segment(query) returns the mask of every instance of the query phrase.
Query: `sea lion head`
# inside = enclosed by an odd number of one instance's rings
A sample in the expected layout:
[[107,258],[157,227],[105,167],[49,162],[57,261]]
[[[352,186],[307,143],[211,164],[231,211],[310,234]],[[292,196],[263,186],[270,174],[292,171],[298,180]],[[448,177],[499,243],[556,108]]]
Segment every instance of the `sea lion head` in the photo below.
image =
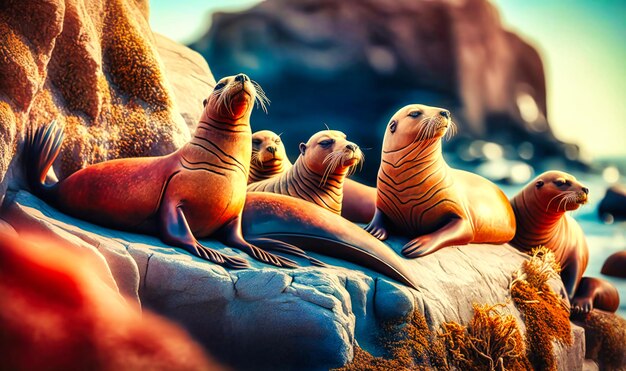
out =
[[554,212],[561,213],[572,210],[576,210],[588,200],[589,189],[575,179],[575,177],[567,173],[559,171],[549,171],[540,175],[529,185],[527,189],[532,192],[534,196],[538,201],[541,207],[545,207],[546,212]]
[[286,154],[284,146],[281,140],[280,136],[269,130],[256,131],[252,136],[252,165],[260,168],[269,167],[277,167],[282,165],[282,163],[286,158]]
[[224,77],[217,82],[212,92],[203,102],[205,108],[203,114],[215,120],[223,122],[238,121],[244,119],[248,121],[255,101],[264,109],[269,102],[259,84],[251,80],[247,75],[241,73],[236,75]]
[[383,152],[391,152],[401,150],[416,145],[420,142],[424,142],[437,140],[447,134],[452,135],[454,131],[454,124],[451,118],[450,112],[446,109],[418,104],[412,104],[402,108],[395,113],[390,120],[387,126],[383,142]]
[[347,174],[355,170],[357,165],[361,162],[363,155],[359,147],[354,143],[347,140],[345,134],[339,131],[331,130],[324,130],[315,134],[305,143],[300,143],[301,158],[307,168],[317,174],[324,175],[325,179],[330,174]]

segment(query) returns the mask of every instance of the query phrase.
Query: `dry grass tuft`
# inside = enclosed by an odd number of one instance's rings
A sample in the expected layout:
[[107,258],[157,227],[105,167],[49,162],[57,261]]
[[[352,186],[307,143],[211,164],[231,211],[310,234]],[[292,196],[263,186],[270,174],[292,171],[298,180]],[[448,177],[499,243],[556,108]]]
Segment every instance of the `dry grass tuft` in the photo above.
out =
[[530,259],[524,263],[511,284],[511,295],[516,305],[523,317],[527,327],[526,338],[528,357],[535,369],[550,370],[556,370],[557,366],[553,354],[553,342],[556,341],[566,345],[571,345],[572,341],[571,334],[571,325],[569,319],[569,312],[559,297],[547,283],[550,278],[557,277],[560,268],[556,262],[553,253],[544,247],[539,247],[532,250]]

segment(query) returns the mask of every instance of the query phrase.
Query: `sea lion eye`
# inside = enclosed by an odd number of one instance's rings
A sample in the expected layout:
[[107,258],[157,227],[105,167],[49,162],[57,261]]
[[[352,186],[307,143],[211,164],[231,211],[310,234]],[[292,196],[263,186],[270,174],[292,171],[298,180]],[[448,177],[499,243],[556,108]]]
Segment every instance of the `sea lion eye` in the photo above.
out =
[[420,111],[413,111],[409,113],[409,117],[410,116],[414,118],[418,117],[422,114],[421,113]]
[[262,141],[259,139],[253,139],[252,142],[255,145],[260,145]]
[[279,138],[275,139],[275,143],[278,144],[282,143],[281,142],[281,140],[282,139]]
[[396,131],[397,125],[397,121],[394,120],[390,122],[389,127],[391,133],[394,133]]
[[325,148],[327,148],[335,142],[335,140],[333,139],[325,139],[327,140],[320,141],[319,144],[320,145]]
[[222,83],[219,83],[215,86],[214,91],[216,91],[222,89],[226,84],[224,82],[220,82]]
[[565,180],[561,179],[556,179],[554,183],[558,186],[560,187],[566,184],[567,182]]

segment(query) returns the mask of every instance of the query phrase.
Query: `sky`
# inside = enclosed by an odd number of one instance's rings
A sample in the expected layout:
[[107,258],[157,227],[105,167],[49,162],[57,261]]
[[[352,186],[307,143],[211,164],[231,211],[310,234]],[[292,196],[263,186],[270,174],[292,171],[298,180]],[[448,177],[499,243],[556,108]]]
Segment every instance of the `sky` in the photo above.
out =
[[[538,49],[543,59],[547,82],[548,104],[548,116],[550,124],[559,139],[579,144],[585,154],[594,158],[610,156],[626,156],[626,0],[491,0],[499,9],[505,27],[516,32]],[[187,0],[179,2],[168,0],[151,0],[150,5],[150,19],[153,30],[182,43],[190,43],[204,34],[210,25],[211,13],[218,11],[240,11],[257,4],[260,0]]]

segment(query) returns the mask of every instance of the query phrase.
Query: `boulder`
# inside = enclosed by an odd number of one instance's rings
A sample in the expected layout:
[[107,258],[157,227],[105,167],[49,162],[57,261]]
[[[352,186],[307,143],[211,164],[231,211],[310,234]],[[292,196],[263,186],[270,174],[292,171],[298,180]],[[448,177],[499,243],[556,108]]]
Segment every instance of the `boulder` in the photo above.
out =
[[622,220],[626,219],[626,185],[617,184],[612,186],[607,190],[605,195],[599,205],[598,212],[599,216],[604,220]]
[[124,0],[9,0],[0,2],[0,199],[9,183],[19,188],[22,178],[19,159],[20,143],[27,131],[56,119],[65,129],[65,140],[53,170],[62,179],[85,165],[121,157],[150,156],[170,153],[188,140],[201,103],[214,81],[208,66],[197,53],[152,33],[148,21],[148,2]]
[[614,277],[622,278],[626,278],[626,250],[622,250],[612,254],[606,259],[602,267],[601,272],[602,274]]
[[559,142],[554,136],[547,121],[546,88],[543,64],[536,49],[502,26],[497,9],[488,0],[436,1],[323,0],[267,0],[245,11],[233,13],[215,13],[207,33],[189,46],[205,56],[212,68],[222,75],[243,71],[261,83],[272,102],[268,115],[254,117],[253,130],[269,129],[282,133],[290,156],[297,155],[297,144],[328,125],[333,129],[342,130],[357,144],[374,150],[368,154],[362,177],[373,183],[379,162],[380,144],[390,115],[405,104],[418,103],[449,108],[459,129],[459,140],[447,146],[448,150],[470,138],[479,138],[505,144],[529,143],[535,147],[531,161],[553,156],[577,158],[577,147]]
[[[467,323],[473,314],[473,304],[505,303],[504,311],[513,315],[524,332],[525,328],[519,312],[510,299],[509,285],[513,274],[527,257],[510,246],[476,245],[447,248],[429,256],[409,261],[422,277],[417,290],[411,289],[375,272],[338,259],[311,254],[329,264],[327,268],[305,266],[291,270],[275,268],[250,259],[252,268],[243,270],[228,270],[194,257],[183,251],[163,244],[155,237],[106,229],[65,215],[26,192],[8,193],[1,217],[19,232],[25,223],[31,223],[47,233],[70,241],[74,249],[98,254],[111,269],[98,273],[107,279],[110,275],[127,297],[139,297],[142,306],[153,310],[182,325],[194,338],[223,363],[237,369],[325,369],[342,366],[352,359],[356,344],[376,356],[383,352],[379,339],[387,323],[404,318],[415,311],[423,314],[431,330],[437,330],[440,324],[447,321]],[[584,334],[580,328],[573,326],[574,344],[570,347],[556,347],[555,354],[561,369],[574,369],[582,367],[584,351]],[[248,258],[244,253],[227,247],[214,240],[204,240],[205,244],[229,254]],[[391,239],[390,244],[395,249],[401,247],[403,241]],[[554,281],[555,289],[560,292],[561,281]]]

